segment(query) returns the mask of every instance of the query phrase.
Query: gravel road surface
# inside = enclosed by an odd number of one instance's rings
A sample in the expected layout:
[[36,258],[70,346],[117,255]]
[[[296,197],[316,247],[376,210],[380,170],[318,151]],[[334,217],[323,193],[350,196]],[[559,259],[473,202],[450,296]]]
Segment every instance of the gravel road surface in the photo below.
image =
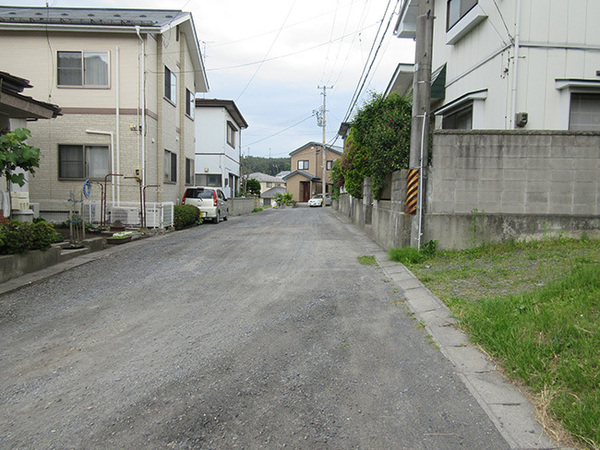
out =
[[262,212],[126,244],[118,252],[0,297],[0,448],[212,448],[401,449],[491,449],[510,448],[455,373],[452,364],[432,345],[402,303],[396,288],[378,267],[360,265],[356,258],[380,250],[369,238],[330,209],[295,208]]

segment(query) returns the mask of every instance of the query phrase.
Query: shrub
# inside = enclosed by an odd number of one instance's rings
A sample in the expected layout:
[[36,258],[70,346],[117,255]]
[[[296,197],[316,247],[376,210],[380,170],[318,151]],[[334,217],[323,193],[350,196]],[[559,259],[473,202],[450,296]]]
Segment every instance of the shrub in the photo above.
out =
[[174,226],[176,230],[180,230],[189,227],[202,223],[202,219],[200,217],[200,212],[198,208],[192,205],[174,205]]
[[47,222],[39,221],[35,223],[23,222],[13,220],[6,224],[0,225],[0,254],[6,255],[23,253],[32,250],[45,250],[50,248],[51,244],[58,241],[58,234],[55,230],[53,225]]
[[292,199],[292,194],[290,193],[286,193],[284,194],[276,194],[275,197],[276,204],[279,206],[291,206],[295,205],[296,202]]
[[60,239],[60,235],[56,231],[52,224],[44,221],[39,221],[31,225],[31,229],[33,233],[33,250],[46,250],[51,247],[51,244],[56,242]]

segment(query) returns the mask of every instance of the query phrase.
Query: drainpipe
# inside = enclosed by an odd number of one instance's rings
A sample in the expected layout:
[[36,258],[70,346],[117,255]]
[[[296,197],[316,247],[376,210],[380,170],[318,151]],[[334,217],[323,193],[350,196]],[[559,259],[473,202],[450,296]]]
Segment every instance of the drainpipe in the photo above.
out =
[[[116,80],[115,84],[116,96],[116,110],[115,119],[116,141],[115,157],[116,161],[116,165],[115,167],[116,173],[120,173],[120,136],[119,132],[120,126],[120,59],[119,46],[116,46],[115,50],[116,62]],[[116,203],[118,207],[120,204],[120,181],[117,177],[117,199]]]
[[517,6],[515,26],[514,49],[513,76],[512,99],[512,112],[511,110],[512,129],[516,129],[517,98],[518,86],[518,70],[519,62],[520,40],[521,7],[521,0],[517,0]]
[[424,180],[424,167],[425,165],[423,160],[424,158],[425,134],[426,126],[428,118],[427,117],[427,112],[424,112],[422,131],[421,141],[421,145],[419,174],[418,203],[418,228],[417,245],[417,249],[420,250],[421,246],[422,231],[423,213],[423,198],[424,188],[423,184]]
[[[140,71],[141,93],[141,108],[142,112],[141,129],[137,131],[141,134],[142,141],[141,146],[142,179],[141,182],[143,186],[145,183],[145,171],[146,167],[145,158],[145,149],[146,143],[145,139],[146,133],[146,124],[145,111],[146,107],[145,100],[145,91],[146,87],[145,76],[145,42],[140,33],[140,26],[135,27],[137,35],[141,42],[141,53],[140,57],[141,65]],[[137,95],[140,95],[139,90]]]

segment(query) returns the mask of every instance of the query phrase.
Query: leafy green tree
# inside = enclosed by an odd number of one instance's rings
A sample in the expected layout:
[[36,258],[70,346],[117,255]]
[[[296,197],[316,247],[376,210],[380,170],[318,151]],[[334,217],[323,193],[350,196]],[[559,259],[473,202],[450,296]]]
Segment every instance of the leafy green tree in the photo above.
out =
[[331,180],[333,184],[333,188],[332,193],[336,198],[339,196],[340,190],[345,185],[345,181],[341,163],[341,158],[334,161],[331,172]]
[[342,162],[342,171],[345,181],[346,190],[355,197],[362,197],[362,182],[365,177],[372,177],[372,190],[374,198],[379,199],[387,178],[392,172],[408,168],[410,152],[410,131],[412,107],[409,101],[395,93],[385,96],[373,93],[370,100],[360,109],[352,122]]
[[38,148],[28,145],[24,142],[31,136],[30,130],[24,128],[20,128],[0,136],[0,168],[6,180],[8,193],[10,199],[11,183],[16,184],[22,187],[25,183],[25,173],[14,173],[16,169],[20,169],[25,172],[35,173],[35,168],[39,167],[40,152]]
[[247,192],[248,192],[253,195],[260,197],[261,192],[261,188],[260,183],[259,181],[253,178],[247,180],[246,185]]

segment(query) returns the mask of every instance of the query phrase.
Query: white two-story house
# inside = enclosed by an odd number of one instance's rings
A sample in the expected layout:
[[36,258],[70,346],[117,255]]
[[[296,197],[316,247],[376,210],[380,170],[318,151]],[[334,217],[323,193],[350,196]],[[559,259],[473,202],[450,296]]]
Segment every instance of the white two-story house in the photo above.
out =
[[230,100],[210,99],[196,99],[195,103],[196,109],[196,118],[195,185],[202,186],[220,187],[227,197],[233,197],[240,188],[240,165],[241,143],[241,130],[247,128],[248,124],[237,107],[234,101]]
[[[527,0],[434,0],[434,20],[432,66],[432,112],[436,115],[436,128],[582,130],[600,130],[600,28],[597,23],[600,16],[600,2],[595,0],[559,1]],[[399,38],[415,38],[418,0],[404,0],[395,30]],[[396,91],[403,95],[410,90],[414,68],[413,64],[400,64],[387,92]]]
[[2,69],[30,80],[34,97],[61,106],[63,115],[52,121],[31,122],[28,126],[32,132],[30,144],[40,148],[42,156],[40,167],[30,184],[30,201],[40,203],[40,216],[64,221],[70,198],[81,200],[87,179],[89,197],[83,200],[89,204],[91,217],[97,219],[99,203],[104,192],[110,217],[111,208],[122,208],[111,217],[129,223],[139,223],[142,209],[141,191],[147,201],[158,205],[175,204],[181,199],[186,186],[194,184],[195,92],[207,92],[208,84],[191,13],[173,10],[86,8],[19,7],[0,6],[0,64]]

